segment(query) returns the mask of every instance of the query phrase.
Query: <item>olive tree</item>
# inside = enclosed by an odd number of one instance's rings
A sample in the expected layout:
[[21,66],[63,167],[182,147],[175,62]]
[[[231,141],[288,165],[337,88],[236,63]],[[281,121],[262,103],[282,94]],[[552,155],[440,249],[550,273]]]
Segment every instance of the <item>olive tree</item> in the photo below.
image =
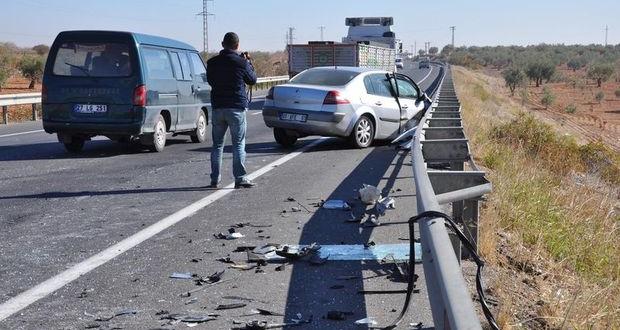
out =
[[33,89],[35,86],[35,84],[41,80],[43,73],[43,69],[44,65],[43,58],[39,56],[26,56],[18,63],[18,68],[24,77],[29,79],[30,81],[29,89]]
[[509,88],[512,96],[514,96],[514,94],[516,87],[522,85],[525,80],[525,75],[521,69],[515,68],[509,68],[502,73],[504,79],[507,87]]
[[10,76],[11,70],[10,61],[9,56],[0,52],[0,92]]
[[434,55],[438,53],[439,51],[438,47],[430,47],[428,51],[430,55]]
[[589,78],[596,80],[598,88],[600,88],[603,82],[608,80],[614,73],[614,69],[612,65],[608,64],[596,64],[590,67],[587,74]]
[[555,67],[553,63],[545,61],[535,61],[528,64],[525,72],[529,79],[535,82],[537,88],[540,86],[544,80],[548,82],[552,77],[555,72]]
[[40,44],[32,47],[32,51],[33,49],[37,54],[42,56],[47,54],[49,51],[50,47],[46,45],[42,44]]

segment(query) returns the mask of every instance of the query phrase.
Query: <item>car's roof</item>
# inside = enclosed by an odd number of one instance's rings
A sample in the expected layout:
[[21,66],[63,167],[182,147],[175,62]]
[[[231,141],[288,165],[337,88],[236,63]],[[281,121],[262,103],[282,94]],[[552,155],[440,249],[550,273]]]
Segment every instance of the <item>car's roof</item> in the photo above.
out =
[[308,69],[309,70],[339,70],[353,72],[361,73],[370,72],[388,72],[388,71],[376,69],[376,68],[359,67],[347,66],[327,66],[323,67],[316,67]]
[[58,35],[69,36],[73,35],[80,36],[91,34],[96,35],[96,34],[109,36],[114,35],[131,35],[138,44],[146,44],[150,45],[166,47],[183,49],[197,51],[194,47],[186,43],[176,40],[164,37],[157,36],[126,31],[116,31],[94,30],[76,30],[72,31],[63,31]]

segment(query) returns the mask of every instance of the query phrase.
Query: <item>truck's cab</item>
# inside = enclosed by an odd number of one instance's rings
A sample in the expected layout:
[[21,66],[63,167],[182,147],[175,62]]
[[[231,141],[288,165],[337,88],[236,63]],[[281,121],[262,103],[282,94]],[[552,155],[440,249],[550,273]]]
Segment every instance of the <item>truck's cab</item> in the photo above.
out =
[[343,43],[371,42],[385,44],[388,48],[396,49],[398,53],[402,52],[402,42],[396,38],[394,31],[392,31],[393,19],[392,17],[349,17],[345,19],[345,23],[348,27],[348,35],[343,38]]

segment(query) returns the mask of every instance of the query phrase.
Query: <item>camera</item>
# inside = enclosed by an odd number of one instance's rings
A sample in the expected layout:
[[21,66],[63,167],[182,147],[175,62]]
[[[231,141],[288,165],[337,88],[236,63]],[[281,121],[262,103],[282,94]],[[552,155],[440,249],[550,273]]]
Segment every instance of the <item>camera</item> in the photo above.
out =
[[244,58],[249,61],[253,60],[252,59],[249,53],[250,52],[245,51],[247,52],[244,52],[240,53],[240,56]]

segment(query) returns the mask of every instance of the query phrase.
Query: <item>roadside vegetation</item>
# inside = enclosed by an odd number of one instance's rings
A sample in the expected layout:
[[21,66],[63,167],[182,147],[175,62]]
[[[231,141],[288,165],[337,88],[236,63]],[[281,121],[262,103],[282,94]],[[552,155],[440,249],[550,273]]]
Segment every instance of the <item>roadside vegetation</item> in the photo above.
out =
[[[620,241],[617,237],[620,225],[620,155],[601,142],[579,143],[576,138],[563,133],[560,125],[552,126],[502,91],[504,79],[453,66],[456,88],[462,104],[465,125],[476,162],[484,168],[494,188],[481,212],[481,229],[479,247],[490,266],[488,284],[490,293],[499,301],[497,315],[501,328],[532,329],[550,328],[603,329],[620,329]],[[574,105],[566,108],[566,112],[577,111]]]

